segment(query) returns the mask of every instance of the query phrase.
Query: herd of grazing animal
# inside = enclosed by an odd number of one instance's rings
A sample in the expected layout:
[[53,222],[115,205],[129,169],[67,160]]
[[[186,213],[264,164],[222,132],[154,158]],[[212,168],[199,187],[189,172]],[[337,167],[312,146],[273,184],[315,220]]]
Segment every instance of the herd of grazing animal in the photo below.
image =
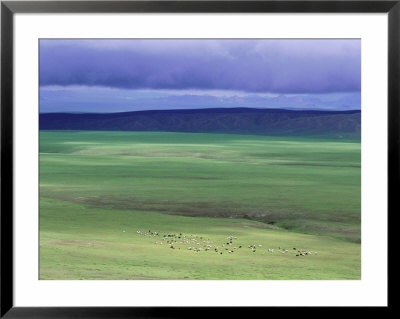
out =
[[[153,243],[157,245],[164,245],[172,250],[184,248],[187,250],[195,252],[213,252],[219,255],[226,253],[232,254],[244,247],[241,245],[234,244],[234,240],[238,238],[233,236],[228,236],[225,242],[219,245],[214,244],[210,239],[197,235],[179,233],[179,234],[172,233],[166,234],[161,234],[152,230],[144,231],[138,230],[137,234],[148,237],[159,238]],[[278,253],[292,255],[299,257],[313,255],[318,255],[316,251],[313,252],[306,250],[294,248],[290,250],[279,247],[277,249],[273,248],[269,248],[266,250],[262,250],[262,244],[253,244],[246,247],[254,253],[260,250],[265,255],[266,253],[271,254]]]

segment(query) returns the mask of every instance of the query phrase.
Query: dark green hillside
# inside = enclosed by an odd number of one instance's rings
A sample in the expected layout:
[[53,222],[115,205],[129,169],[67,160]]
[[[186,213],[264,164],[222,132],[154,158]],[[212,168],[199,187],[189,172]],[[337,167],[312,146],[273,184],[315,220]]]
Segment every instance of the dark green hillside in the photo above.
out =
[[361,124],[361,111],[333,112],[329,111],[298,111],[275,109],[261,109],[242,108],[238,109],[208,109],[186,110],[143,111],[119,113],[99,114],[84,114],[54,113],[40,114],[40,130],[93,130],[116,131],[156,131],[179,132],[217,133],[251,134],[260,135],[287,135],[294,136],[299,135],[322,136],[337,138],[360,138]]

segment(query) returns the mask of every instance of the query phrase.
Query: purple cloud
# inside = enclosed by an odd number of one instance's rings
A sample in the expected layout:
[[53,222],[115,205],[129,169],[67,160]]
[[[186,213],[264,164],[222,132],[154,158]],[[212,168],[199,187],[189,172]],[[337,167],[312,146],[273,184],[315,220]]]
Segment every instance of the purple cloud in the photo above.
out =
[[78,85],[127,89],[171,90],[225,90],[242,91],[250,93],[308,94],[317,94],[341,92],[359,92],[361,87],[361,40],[300,40],[296,39],[278,40],[267,40],[40,40],[40,86],[54,85],[65,86]]

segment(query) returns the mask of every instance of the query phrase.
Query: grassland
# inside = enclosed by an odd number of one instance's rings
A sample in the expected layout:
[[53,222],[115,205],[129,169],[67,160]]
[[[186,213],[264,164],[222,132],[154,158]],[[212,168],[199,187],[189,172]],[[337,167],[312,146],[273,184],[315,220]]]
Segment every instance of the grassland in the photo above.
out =
[[[40,137],[40,279],[360,279],[360,142],[356,141],[219,134],[120,132],[42,131]],[[209,251],[187,250],[192,244],[175,242],[172,250],[165,241],[160,244],[164,235],[172,233],[198,237],[199,247],[208,244],[214,247]],[[229,236],[237,237],[231,246],[222,247]],[[311,251],[312,255],[296,256],[298,250]],[[159,232],[159,236],[142,236],[149,231]],[[255,253],[248,245],[257,245]],[[242,248],[229,253],[233,246]],[[280,254],[278,247],[289,250]]]

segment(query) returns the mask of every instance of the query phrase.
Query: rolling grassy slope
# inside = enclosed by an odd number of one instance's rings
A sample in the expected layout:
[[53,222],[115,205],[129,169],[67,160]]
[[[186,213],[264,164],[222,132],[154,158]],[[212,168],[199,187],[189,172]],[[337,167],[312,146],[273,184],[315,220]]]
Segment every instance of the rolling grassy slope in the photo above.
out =
[[[360,143],[356,141],[321,140],[304,138],[272,137],[220,134],[196,134],[156,132],[110,132],[40,131],[40,278],[45,279],[360,279]],[[229,236],[238,236],[237,245],[242,244],[244,249],[233,253],[197,252],[189,251],[186,244],[179,245],[180,250],[154,244],[155,239],[138,235],[137,230],[150,230],[162,233],[180,232],[204,237],[219,245]],[[318,255],[295,257],[294,247],[318,252]],[[246,247],[253,244],[263,245],[254,253]],[[290,253],[284,254],[277,253],[278,247],[287,248]],[[266,248],[275,248],[275,253],[268,253]]]
[[[264,228],[262,223],[237,219],[206,218],[178,216],[162,214],[156,212],[106,209],[65,201],[42,198],[40,209],[40,279],[96,279],[100,280],[137,279],[274,279],[291,279],[295,280],[318,279],[360,279],[360,245],[332,239],[328,237],[298,234],[285,231]],[[168,245],[155,244],[161,237],[146,237],[136,234],[138,230],[146,232],[150,230],[157,231],[161,234],[180,233],[200,236],[218,245],[222,255],[212,250],[197,252],[186,249],[194,244],[175,245],[177,249],[170,249]],[[244,246],[230,255],[220,244],[227,241],[227,236],[238,236],[233,244]],[[293,248],[310,250],[314,253],[310,256],[296,257]],[[285,254],[277,252],[279,246],[290,251]],[[254,253],[246,246],[255,244],[257,248]],[[268,247],[275,248],[274,253],[268,253]]]

